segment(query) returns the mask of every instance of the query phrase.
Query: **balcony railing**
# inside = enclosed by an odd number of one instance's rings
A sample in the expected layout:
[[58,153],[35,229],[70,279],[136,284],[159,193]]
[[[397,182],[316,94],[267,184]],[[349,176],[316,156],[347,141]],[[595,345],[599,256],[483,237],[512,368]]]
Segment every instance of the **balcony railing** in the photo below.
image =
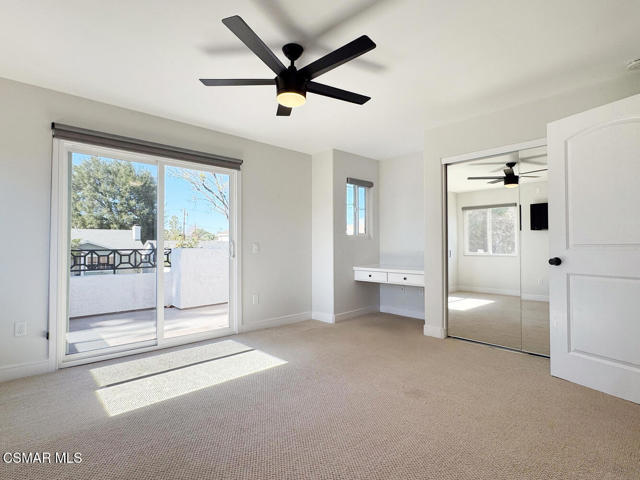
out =
[[[115,275],[118,270],[140,270],[156,267],[156,249],[152,248],[148,249],[71,249],[70,254],[70,272],[78,274],[82,272],[107,271],[112,271]],[[164,265],[170,267],[171,265],[171,248],[164,248]]]

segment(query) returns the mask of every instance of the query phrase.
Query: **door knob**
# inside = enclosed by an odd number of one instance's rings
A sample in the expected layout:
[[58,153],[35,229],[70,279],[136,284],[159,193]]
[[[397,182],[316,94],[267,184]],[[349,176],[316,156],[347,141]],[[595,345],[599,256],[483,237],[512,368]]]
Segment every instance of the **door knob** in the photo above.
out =
[[559,266],[562,262],[562,260],[558,257],[553,257],[548,260],[548,263],[553,266]]

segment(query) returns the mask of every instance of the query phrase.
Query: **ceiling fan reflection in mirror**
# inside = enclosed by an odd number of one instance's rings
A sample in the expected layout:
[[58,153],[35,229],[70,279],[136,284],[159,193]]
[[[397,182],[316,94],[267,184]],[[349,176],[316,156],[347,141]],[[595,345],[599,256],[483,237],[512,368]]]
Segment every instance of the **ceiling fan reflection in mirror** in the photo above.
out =
[[505,176],[487,176],[467,177],[468,180],[490,180],[487,184],[494,184],[502,182],[506,188],[514,188],[518,186],[520,178],[537,178],[539,177],[528,174],[546,171],[547,168],[524,172],[519,173],[521,174],[516,174],[513,168],[517,165],[517,162],[507,162],[506,166],[503,170]]
[[283,53],[291,61],[290,66],[286,67],[273,52],[244,21],[241,17],[236,15],[222,20],[225,25],[276,74],[276,78],[266,79],[199,79],[206,86],[232,86],[275,85],[278,103],[277,116],[290,116],[292,108],[303,105],[306,101],[306,94],[309,92],[361,105],[369,101],[369,97],[312,81],[317,77],[375,48],[376,44],[366,35],[360,37],[298,70],[293,63],[302,55],[303,47],[296,43],[289,43],[283,46]]

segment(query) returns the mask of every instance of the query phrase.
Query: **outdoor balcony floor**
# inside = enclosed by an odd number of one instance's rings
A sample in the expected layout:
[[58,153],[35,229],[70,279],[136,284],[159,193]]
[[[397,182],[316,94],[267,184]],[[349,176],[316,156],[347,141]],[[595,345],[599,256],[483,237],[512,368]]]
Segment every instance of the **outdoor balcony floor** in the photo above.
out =
[[[67,336],[69,354],[89,351],[156,339],[156,309],[151,309],[69,318],[69,332]],[[204,332],[228,327],[228,303],[223,303],[187,309],[164,308],[165,338]]]

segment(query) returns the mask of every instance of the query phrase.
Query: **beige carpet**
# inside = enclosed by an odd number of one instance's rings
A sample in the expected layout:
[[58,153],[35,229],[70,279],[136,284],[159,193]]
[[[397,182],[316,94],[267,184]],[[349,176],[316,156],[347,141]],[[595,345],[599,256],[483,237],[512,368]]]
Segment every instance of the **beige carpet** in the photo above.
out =
[[549,302],[522,300],[517,296],[499,295],[460,291],[449,294],[449,334],[453,336],[470,339],[544,355],[549,355]]
[[549,360],[453,339],[440,340],[422,336],[422,321],[376,313],[334,325],[311,321],[242,335],[199,346],[197,350],[182,348],[62,370],[57,373],[0,384],[1,451],[81,451],[83,462],[75,465],[0,465],[0,479],[224,479],[636,479],[640,478],[640,406],[549,376]]

